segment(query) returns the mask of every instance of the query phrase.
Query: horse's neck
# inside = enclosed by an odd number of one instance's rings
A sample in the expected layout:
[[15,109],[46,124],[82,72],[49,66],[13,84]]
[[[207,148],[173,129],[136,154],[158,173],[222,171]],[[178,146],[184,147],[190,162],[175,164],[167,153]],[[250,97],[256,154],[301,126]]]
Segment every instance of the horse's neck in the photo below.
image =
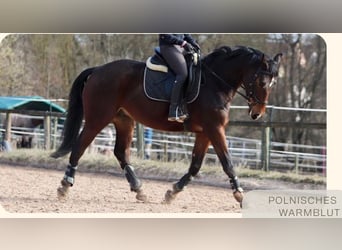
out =
[[223,69],[219,70],[220,67],[215,67],[215,65],[211,66],[209,66],[210,72],[209,72],[205,74],[210,75],[208,79],[214,79],[212,84],[216,85],[216,88],[226,93],[226,94],[230,94],[233,92],[235,93],[238,88],[242,85],[242,81],[239,77],[239,70],[235,70],[228,73]]
[[204,99],[208,99],[209,98],[214,104],[215,105],[219,107],[226,107],[232,100],[235,95],[237,89],[235,85],[236,83],[239,84],[239,83],[235,81],[236,82],[228,84],[228,79],[224,79],[220,77],[220,79],[219,79],[210,72],[206,71],[205,74],[206,75],[204,84],[201,91],[203,95],[202,95]]

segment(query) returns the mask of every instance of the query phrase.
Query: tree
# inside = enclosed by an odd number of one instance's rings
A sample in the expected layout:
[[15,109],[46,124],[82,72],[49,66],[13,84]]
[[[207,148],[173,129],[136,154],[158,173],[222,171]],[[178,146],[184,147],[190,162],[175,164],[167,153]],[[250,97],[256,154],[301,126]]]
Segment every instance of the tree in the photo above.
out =
[[22,44],[26,42],[20,39],[20,35],[11,35],[4,38],[1,44],[0,51],[0,76],[0,88],[2,95],[14,95],[20,92],[26,93],[29,86],[24,85],[16,79],[23,77],[26,65],[24,64],[25,52],[22,48]]
[[[38,95],[48,98],[62,98],[67,99],[72,82],[79,73],[86,68],[95,66],[123,58],[144,61],[153,54],[154,47],[158,45],[158,34],[153,34],[18,34],[7,36],[2,42],[0,48],[0,90],[2,95]],[[249,46],[261,50],[266,54],[272,56],[279,52],[284,53],[278,82],[275,86],[269,100],[270,105],[304,108],[326,108],[326,47],[322,38],[316,35],[302,34],[193,34],[201,46],[202,57],[222,45],[233,47],[237,45]],[[281,128],[273,130],[273,140],[278,142],[299,143],[304,144],[309,143],[321,145],[325,142],[325,133],[321,131],[298,129]],[[306,112],[277,112],[271,115],[273,120],[286,121],[310,122],[325,120],[324,114],[319,115]],[[256,133],[256,129],[230,127],[230,135],[241,136],[260,139],[260,132]],[[231,110],[231,119],[240,120],[250,119],[245,111]],[[246,101],[237,95],[233,101],[233,105],[246,105]],[[269,113],[264,119],[270,119]]]
[[[326,108],[326,47],[322,38],[316,35],[288,34],[284,34],[273,37],[273,42],[278,45],[279,49],[286,51],[283,64],[280,70],[280,77],[271,98],[271,104],[278,106],[285,106],[305,109]],[[295,129],[284,128],[273,130],[273,139],[280,142],[288,142],[296,144],[320,144],[325,143],[325,132],[306,129]],[[301,122],[318,122],[326,119],[325,114],[320,114],[309,112],[298,111],[296,112],[279,113],[272,118],[274,119]]]
[[48,98],[65,98],[68,96],[69,82],[76,76],[76,55],[78,51],[78,45],[74,38],[74,35],[56,35],[52,34],[46,35],[28,34],[23,35],[11,35],[5,38],[2,44],[0,52],[1,56],[0,63],[1,67],[0,76],[0,87],[3,95],[39,95]]

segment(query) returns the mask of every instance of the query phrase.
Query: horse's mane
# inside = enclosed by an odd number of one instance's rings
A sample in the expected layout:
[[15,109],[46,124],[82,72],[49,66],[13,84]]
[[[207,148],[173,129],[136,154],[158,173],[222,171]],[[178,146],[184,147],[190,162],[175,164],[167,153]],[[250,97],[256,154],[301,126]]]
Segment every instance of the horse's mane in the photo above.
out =
[[226,60],[230,60],[235,58],[238,57],[250,56],[250,63],[253,63],[260,59],[263,54],[262,52],[253,48],[245,46],[237,46],[233,47],[225,46],[221,46],[213,51],[213,52],[209,54],[205,57],[203,59],[208,63],[212,62],[213,59],[220,57],[224,58]]

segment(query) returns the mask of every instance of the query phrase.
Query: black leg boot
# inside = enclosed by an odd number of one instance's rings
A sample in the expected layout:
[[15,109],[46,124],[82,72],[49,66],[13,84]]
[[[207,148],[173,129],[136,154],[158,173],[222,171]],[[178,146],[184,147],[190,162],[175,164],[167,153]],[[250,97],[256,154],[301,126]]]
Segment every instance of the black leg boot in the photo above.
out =
[[[186,108],[182,105],[184,104],[180,104],[178,107],[179,117],[180,118],[176,121],[182,123],[188,118],[188,113],[187,115]],[[181,101],[178,103],[182,103]]]
[[173,86],[170,103],[168,119],[170,121],[181,121],[180,115],[182,117],[181,110],[179,107],[179,102],[183,84],[181,84],[176,81],[175,81]]

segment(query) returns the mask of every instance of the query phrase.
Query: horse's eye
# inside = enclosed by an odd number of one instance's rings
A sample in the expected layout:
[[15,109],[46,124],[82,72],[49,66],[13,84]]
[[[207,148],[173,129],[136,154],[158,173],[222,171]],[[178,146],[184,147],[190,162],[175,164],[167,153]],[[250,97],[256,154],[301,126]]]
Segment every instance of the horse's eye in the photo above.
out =
[[269,80],[273,80],[271,78],[267,76],[262,76],[264,77],[259,78],[258,85],[260,88],[266,88],[269,84],[270,86],[271,81]]
[[258,85],[260,88],[264,88],[266,85],[266,83],[262,81],[261,80],[258,84]]

